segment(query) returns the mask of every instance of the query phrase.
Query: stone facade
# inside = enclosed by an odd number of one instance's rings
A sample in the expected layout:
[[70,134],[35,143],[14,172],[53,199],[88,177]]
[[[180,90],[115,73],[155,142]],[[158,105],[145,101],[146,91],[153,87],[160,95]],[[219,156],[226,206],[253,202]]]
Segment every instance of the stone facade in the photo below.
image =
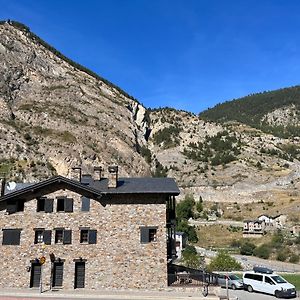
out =
[[[59,190],[46,196],[54,200],[53,213],[37,212],[37,199],[33,199],[24,203],[24,211],[8,214],[6,210],[6,205],[2,203],[0,209],[0,254],[2,258],[0,269],[0,288],[15,287],[26,288],[30,286],[30,280],[32,273],[30,269],[32,261],[42,256],[46,256],[46,262],[42,267],[42,276],[43,288],[46,290],[50,288],[51,276],[51,268],[50,253],[54,254],[55,258],[63,262],[63,289],[74,289],[75,267],[75,260],[85,261],[85,289],[118,288],[165,288],[167,284],[166,196],[145,194],[135,195],[112,196],[108,205],[96,200],[90,200],[90,211],[86,212],[81,211],[81,195],[67,190]],[[20,245],[2,245],[3,237],[3,229],[13,229],[20,228],[21,232]],[[81,227],[97,230],[97,244],[80,244],[80,231]],[[35,232],[36,227],[52,231],[51,245],[34,244]],[[62,228],[72,230],[72,244],[55,244],[55,228]],[[73,212],[57,212],[57,198],[61,196],[66,196],[74,199]],[[141,240],[141,229],[144,225],[157,228],[155,241],[143,244]]]

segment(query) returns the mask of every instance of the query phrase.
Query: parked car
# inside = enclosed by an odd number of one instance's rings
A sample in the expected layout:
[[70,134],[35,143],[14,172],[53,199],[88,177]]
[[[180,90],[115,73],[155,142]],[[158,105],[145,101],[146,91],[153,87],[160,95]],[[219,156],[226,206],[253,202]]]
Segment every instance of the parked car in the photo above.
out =
[[296,291],[295,286],[286,281],[284,278],[269,269],[257,269],[257,268],[253,271],[243,272],[243,278],[244,288],[249,292],[253,292],[253,291],[265,293],[273,295],[277,298],[296,298]]
[[243,287],[243,283],[242,279],[240,279],[237,275],[231,274],[218,274],[218,285],[222,287],[226,287],[226,280],[228,280],[228,288],[230,288],[234,290],[237,289],[242,289]]

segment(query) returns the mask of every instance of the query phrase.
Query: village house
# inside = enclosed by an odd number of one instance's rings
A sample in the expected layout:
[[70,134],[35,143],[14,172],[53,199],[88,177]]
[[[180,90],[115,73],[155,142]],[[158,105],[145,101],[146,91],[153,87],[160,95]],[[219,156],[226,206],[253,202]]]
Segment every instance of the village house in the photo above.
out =
[[256,220],[244,220],[243,232],[243,236],[248,237],[259,236],[264,234],[266,226],[264,221]]
[[271,230],[282,229],[286,224],[287,216],[285,215],[278,215],[274,217],[273,217],[266,215],[260,215],[258,218],[259,221],[261,221],[265,222],[266,228],[267,230]]
[[94,168],[97,172],[92,175],[82,175],[76,180],[58,176],[33,184],[20,185],[3,183],[0,201],[0,254],[2,258],[0,269],[0,288],[8,287],[17,288],[39,288],[41,282],[44,289],[62,288],[66,289],[81,288],[93,289],[110,288],[167,288],[168,264],[176,257],[175,244],[175,198],[180,192],[174,180],[170,178],[118,178],[118,166],[109,167],[108,178],[101,178],[101,168]]

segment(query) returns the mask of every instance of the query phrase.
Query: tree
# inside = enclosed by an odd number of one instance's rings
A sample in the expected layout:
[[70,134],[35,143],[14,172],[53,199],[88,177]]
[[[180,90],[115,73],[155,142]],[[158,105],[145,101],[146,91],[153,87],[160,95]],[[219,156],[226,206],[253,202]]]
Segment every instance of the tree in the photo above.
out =
[[184,220],[178,221],[176,228],[177,231],[185,232],[187,234],[188,238],[189,241],[194,243],[198,242],[198,238],[197,233],[194,226],[191,226],[189,225],[187,220],[183,219]]
[[188,195],[190,194],[186,195],[184,200],[178,203],[176,207],[176,215],[178,220],[186,219],[187,220],[192,217],[193,217],[193,208],[195,204],[195,201],[193,195]]
[[207,268],[209,272],[216,271],[233,271],[242,270],[242,268],[241,264],[232,257],[226,252],[224,251],[220,251],[215,258],[213,258]]
[[203,210],[203,203],[200,201],[198,201],[196,205],[196,208],[197,212],[201,213]]
[[182,256],[184,264],[188,267],[193,268],[200,268],[201,259],[196,250],[194,246],[189,246],[188,244],[182,253]]

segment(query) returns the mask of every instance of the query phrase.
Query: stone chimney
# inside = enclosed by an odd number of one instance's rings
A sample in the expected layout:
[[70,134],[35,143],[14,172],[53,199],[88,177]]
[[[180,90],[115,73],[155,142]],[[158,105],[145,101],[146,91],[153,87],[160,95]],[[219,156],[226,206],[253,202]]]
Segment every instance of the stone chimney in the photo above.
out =
[[72,179],[72,180],[81,182],[82,172],[82,171],[81,167],[72,167],[70,173],[70,179]]
[[108,188],[117,188],[118,180],[118,166],[109,166],[108,169],[109,174],[108,175]]
[[[99,180],[99,182],[102,178],[102,175],[103,169],[100,165],[99,167],[94,167],[94,171],[93,178],[95,180]],[[98,172],[98,176],[96,175]]]
[[0,194],[1,197],[4,196],[5,191],[6,179],[5,177],[0,177],[0,187],[1,191]]

